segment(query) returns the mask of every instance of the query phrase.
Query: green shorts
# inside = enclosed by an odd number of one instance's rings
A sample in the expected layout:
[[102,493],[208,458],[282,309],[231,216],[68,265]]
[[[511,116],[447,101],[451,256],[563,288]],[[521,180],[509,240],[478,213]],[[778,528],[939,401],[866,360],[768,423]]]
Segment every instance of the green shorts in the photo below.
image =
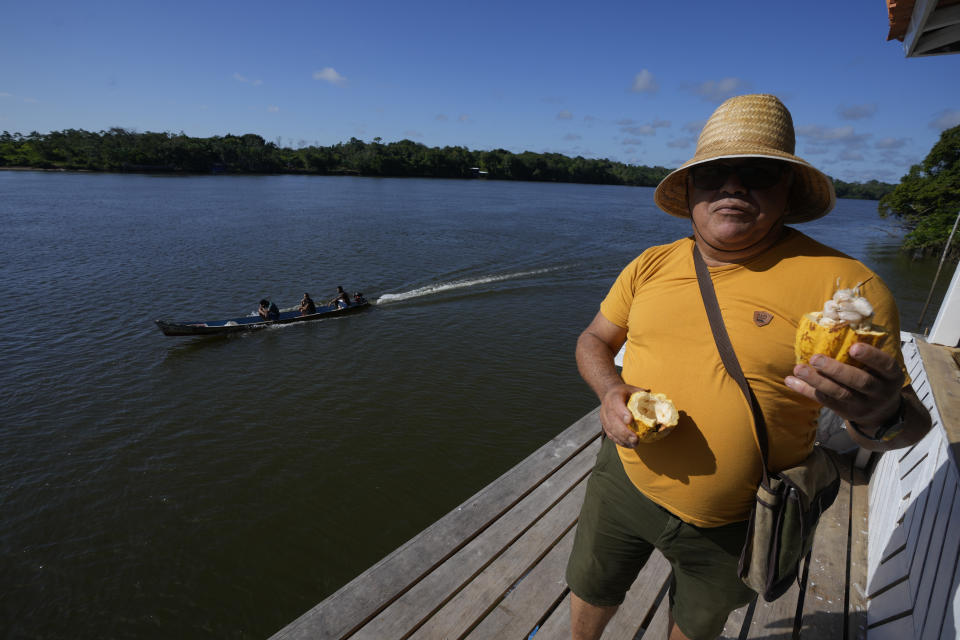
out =
[[589,481],[566,574],[567,584],[577,596],[595,606],[619,605],[654,549],[659,549],[672,566],[670,602],[674,620],[684,634],[693,640],[715,638],[721,633],[729,613],[751,601],[756,596],[738,577],[738,563],[746,532],[746,521],[713,528],[700,528],[684,522],[646,497],[628,479],[613,443],[605,438]]

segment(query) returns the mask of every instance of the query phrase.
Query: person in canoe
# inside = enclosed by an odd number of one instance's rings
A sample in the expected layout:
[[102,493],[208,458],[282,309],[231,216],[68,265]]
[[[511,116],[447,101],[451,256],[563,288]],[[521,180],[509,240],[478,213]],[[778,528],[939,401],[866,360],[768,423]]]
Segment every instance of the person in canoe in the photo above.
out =
[[279,309],[275,303],[263,298],[259,304],[258,314],[265,320],[270,320],[275,321],[279,319]]
[[366,303],[366,300],[361,292],[355,292],[354,294],[353,303],[356,304],[362,304]]
[[316,306],[314,302],[308,293],[304,293],[304,294],[299,306],[299,310],[301,315],[310,315],[316,313]]
[[345,292],[342,286],[337,286],[337,295],[332,299],[331,299],[329,304],[337,306],[339,308],[345,308],[350,305],[350,299],[349,295]]

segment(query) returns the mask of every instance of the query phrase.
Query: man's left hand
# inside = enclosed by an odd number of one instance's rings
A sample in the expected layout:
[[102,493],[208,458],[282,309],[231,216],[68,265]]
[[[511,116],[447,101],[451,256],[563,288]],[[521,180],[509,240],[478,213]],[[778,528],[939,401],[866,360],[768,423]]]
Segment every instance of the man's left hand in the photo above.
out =
[[879,425],[888,420],[900,407],[904,375],[896,359],[885,352],[865,343],[856,343],[849,348],[849,355],[864,365],[863,369],[839,362],[821,354],[814,355],[810,360],[810,365],[799,364],[794,367],[793,374],[784,380],[788,387],[832,410],[844,419],[863,425]]

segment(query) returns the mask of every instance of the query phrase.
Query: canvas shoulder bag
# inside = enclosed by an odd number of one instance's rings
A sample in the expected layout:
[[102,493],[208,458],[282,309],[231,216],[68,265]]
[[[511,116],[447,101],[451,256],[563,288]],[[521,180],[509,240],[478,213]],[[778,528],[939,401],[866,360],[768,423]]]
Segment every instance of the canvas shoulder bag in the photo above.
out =
[[837,466],[829,452],[816,444],[811,454],[799,465],[774,473],[769,472],[767,431],[762,409],[744,375],[725,328],[708,268],[695,244],[693,252],[695,266],[701,294],[721,359],[728,373],[737,383],[751,407],[762,465],[762,477],[749,518],[747,534],[739,563],[739,574],[744,583],[769,602],[781,597],[796,580],[804,591],[806,578],[801,578],[800,563],[806,558],[807,568],[816,527],[821,515],[834,501],[839,490],[840,478]]

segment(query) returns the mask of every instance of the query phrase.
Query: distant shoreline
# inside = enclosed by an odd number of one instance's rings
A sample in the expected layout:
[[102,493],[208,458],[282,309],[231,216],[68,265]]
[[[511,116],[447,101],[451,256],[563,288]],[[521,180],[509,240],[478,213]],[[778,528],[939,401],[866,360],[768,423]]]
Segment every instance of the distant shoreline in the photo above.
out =
[[[567,184],[579,184],[605,186],[617,186],[654,188],[655,185],[625,184],[568,181],[506,178],[485,176],[479,177],[468,176],[464,177],[457,176],[375,175],[346,171],[338,173],[318,173],[305,171],[237,172],[187,171],[156,168],[115,171],[52,167],[0,166],[0,171],[33,171],[53,173],[66,173],[132,175],[210,176],[236,177],[241,176],[276,176],[289,175],[331,177],[401,178],[448,179],[473,181],[482,180],[492,180],[502,182],[521,182]],[[879,201],[880,197],[850,195],[842,192],[842,188],[837,186],[837,199]],[[844,183],[855,185],[862,183]]]
[[[110,173],[149,173],[175,175],[350,175],[369,177],[406,177],[503,180],[509,181],[656,187],[674,168],[628,164],[604,158],[571,157],[558,153],[514,152],[503,149],[474,150],[461,146],[432,147],[407,139],[385,143],[378,137],[369,142],[354,138],[331,146],[281,147],[255,134],[231,135],[196,138],[181,134],[130,131],[120,128],[94,132],[73,129],[26,135],[4,131],[0,136],[0,168],[49,171],[68,170]],[[877,200],[894,189],[894,185],[871,180],[861,184],[832,179],[838,197]]]

